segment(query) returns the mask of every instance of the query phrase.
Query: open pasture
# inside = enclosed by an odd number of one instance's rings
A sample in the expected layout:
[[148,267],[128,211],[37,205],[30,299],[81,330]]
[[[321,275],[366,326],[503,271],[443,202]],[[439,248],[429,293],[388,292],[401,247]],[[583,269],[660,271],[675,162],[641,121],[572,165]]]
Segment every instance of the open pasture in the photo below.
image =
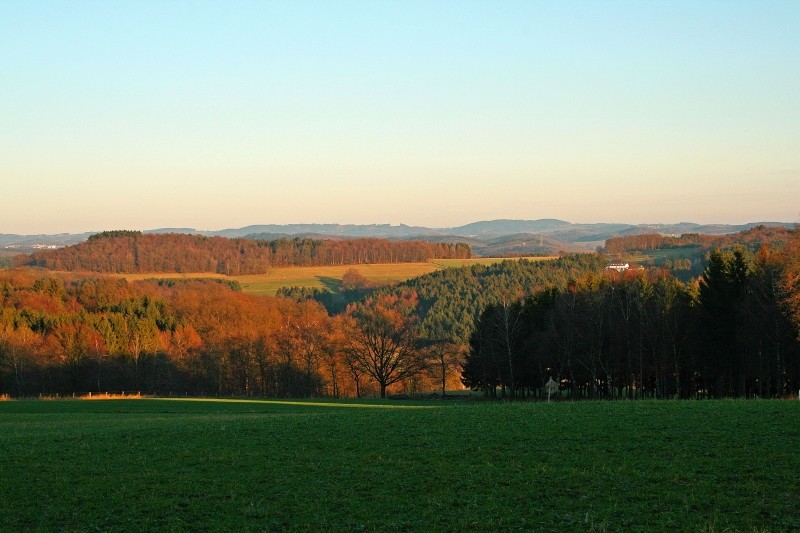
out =
[[557,403],[409,402],[365,403],[142,399],[97,401],[0,401],[0,529],[17,531],[266,530],[342,531],[583,530],[606,531],[798,531],[800,522],[800,401],[608,402]]
[[703,259],[707,252],[701,246],[674,248],[651,250],[635,252],[624,254],[624,260],[632,262],[650,265],[660,265],[666,260],[671,260],[688,258],[693,260],[698,260]]
[[[154,279],[211,278],[238,281],[245,292],[256,294],[273,295],[282,287],[326,288],[336,292],[343,276],[348,270],[355,269],[369,281],[380,284],[397,283],[441,269],[468,266],[475,264],[491,264],[506,260],[501,258],[476,258],[474,259],[439,259],[423,263],[399,263],[275,268],[264,274],[233,276],[211,273],[165,273],[121,274],[117,276],[131,280]],[[543,260],[554,259],[554,257],[536,257],[529,260]]]

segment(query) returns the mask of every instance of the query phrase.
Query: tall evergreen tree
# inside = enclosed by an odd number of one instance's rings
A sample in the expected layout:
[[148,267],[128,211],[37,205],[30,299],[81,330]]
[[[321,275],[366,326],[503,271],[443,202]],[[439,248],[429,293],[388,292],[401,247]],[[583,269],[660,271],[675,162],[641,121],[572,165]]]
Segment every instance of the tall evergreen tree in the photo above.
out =
[[700,299],[704,336],[702,346],[704,353],[702,358],[705,378],[715,397],[745,394],[745,388],[742,382],[744,375],[744,356],[741,347],[741,334],[740,327],[743,300],[749,275],[749,269],[743,252],[740,248],[731,253],[726,253],[716,248],[709,256],[708,264],[699,283]]

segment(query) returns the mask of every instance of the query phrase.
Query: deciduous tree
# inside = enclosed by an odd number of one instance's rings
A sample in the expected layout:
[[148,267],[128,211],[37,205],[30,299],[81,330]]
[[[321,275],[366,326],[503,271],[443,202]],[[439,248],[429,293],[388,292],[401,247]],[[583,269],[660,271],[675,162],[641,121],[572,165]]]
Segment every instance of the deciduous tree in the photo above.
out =
[[350,307],[348,313],[352,320],[347,346],[353,366],[376,381],[380,389],[380,396],[385,399],[387,387],[421,372],[426,366],[425,358],[417,347],[418,339],[416,319],[414,312],[417,305],[417,295],[413,292],[406,292],[396,295],[379,295],[368,299],[364,302]]

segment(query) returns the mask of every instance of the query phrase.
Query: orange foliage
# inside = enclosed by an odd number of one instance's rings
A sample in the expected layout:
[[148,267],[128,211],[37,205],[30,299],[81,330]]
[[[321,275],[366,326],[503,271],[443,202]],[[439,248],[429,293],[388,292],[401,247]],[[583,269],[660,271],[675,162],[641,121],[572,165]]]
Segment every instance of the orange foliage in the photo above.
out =
[[432,259],[469,258],[472,253],[467,245],[413,241],[396,242],[379,239],[328,240],[294,239],[281,239],[269,241],[250,239],[232,239],[182,234],[141,234],[137,232],[110,232],[90,237],[88,241],[61,249],[36,251],[29,257],[21,256],[16,266],[37,266],[55,270],[122,273],[211,272],[227,275],[264,274],[270,267],[422,262]]
[[632,251],[643,251],[694,246],[700,246],[706,249],[730,246],[734,244],[751,245],[757,248],[761,245],[776,242],[786,242],[789,238],[791,231],[783,227],[770,227],[759,226],[738,233],[722,235],[684,234],[679,237],[659,234],[644,234],[610,238],[605,243],[606,252],[614,255]]
[[[11,270],[0,274],[0,393],[27,394],[122,390],[139,390],[150,393],[183,391],[202,394],[278,396],[353,396],[376,390],[364,369],[355,368],[347,356],[358,314],[366,310],[392,329],[411,332],[417,300],[416,293],[375,296],[348,316],[331,317],[317,301],[248,295],[216,280],[127,281],[76,274],[42,278],[40,272]],[[403,338],[404,357],[412,348]],[[398,381],[390,378],[387,387]]]

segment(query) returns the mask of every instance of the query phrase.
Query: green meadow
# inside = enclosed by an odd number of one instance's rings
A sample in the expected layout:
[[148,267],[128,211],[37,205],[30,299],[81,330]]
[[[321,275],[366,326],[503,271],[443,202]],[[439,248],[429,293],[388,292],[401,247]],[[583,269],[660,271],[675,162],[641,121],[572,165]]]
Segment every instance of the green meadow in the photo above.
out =
[[740,401],[513,403],[463,401],[397,402],[301,402],[141,399],[90,401],[73,400],[0,402],[0,531],[289,531],[800,531],[800,401]]

